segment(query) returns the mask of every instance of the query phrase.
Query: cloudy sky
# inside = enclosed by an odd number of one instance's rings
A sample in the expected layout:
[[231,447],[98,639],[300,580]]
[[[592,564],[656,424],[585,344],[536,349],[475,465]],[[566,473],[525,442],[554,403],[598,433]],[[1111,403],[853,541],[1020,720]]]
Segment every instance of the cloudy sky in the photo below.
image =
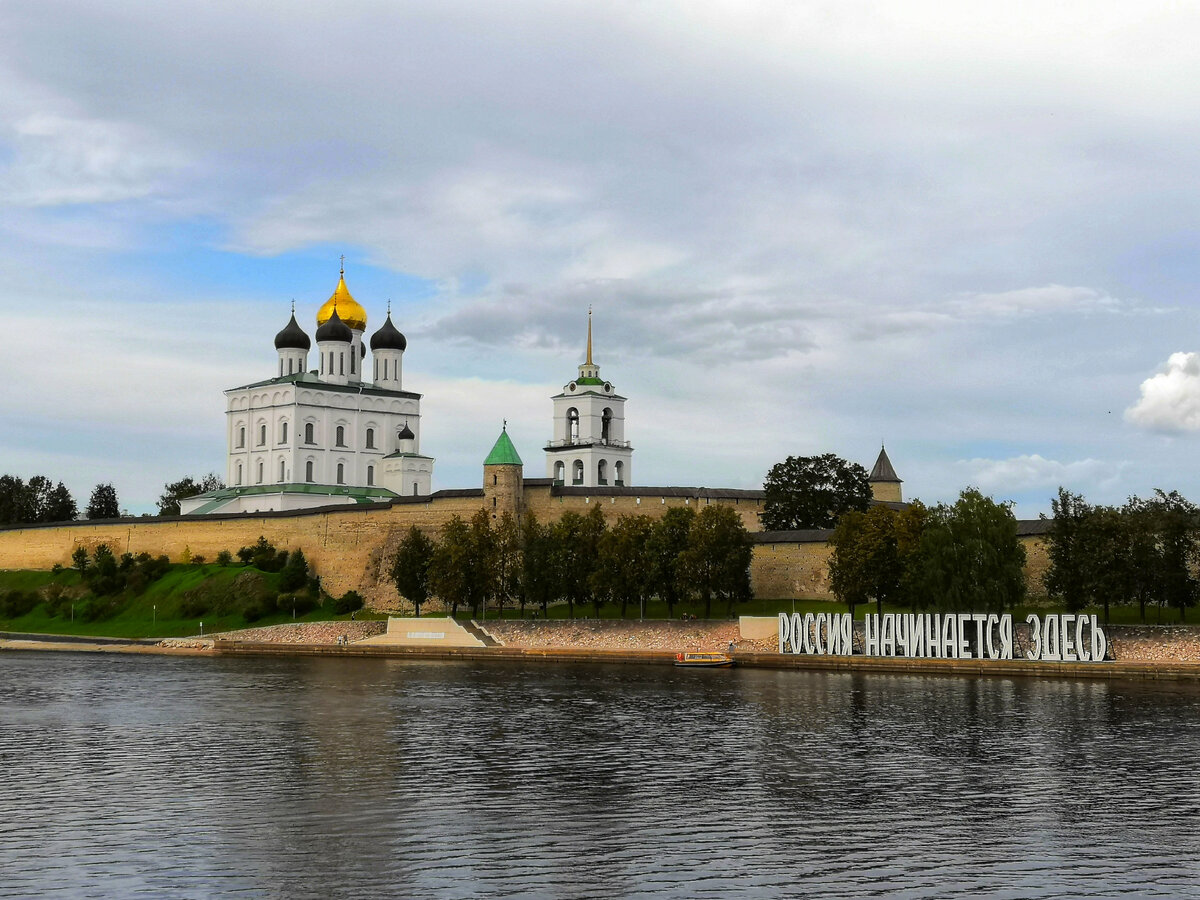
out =
[[422,450],[436,457],[435,487],[473,486],[503,417],[531,475],[543,474],[553,395],[581,363],[588,305],[595,309],[596,362],[625,396],[637,484],[755,487],[783,456],[832,452],[870,467],[883,440],[910,497],[946,501],[970,483],[1036,517],[1060,483],[1098,503],[1174,488],[1200,501],[1200,93],[1200,7],[1174,3],[604,2],[120,3],[5,0],[0,6],[0,372],[0,471],[62,479],[84,500],[95,482],[111,480],[131,512],[150,511],[164,481],[224,468],[224,389],[274,373],[273,334],[285,324],[292,299],[306,328],[336,284],[339,255],[345,254],[348,286],[378,326],[388,301],[409,341],[404,386],[424,394]]

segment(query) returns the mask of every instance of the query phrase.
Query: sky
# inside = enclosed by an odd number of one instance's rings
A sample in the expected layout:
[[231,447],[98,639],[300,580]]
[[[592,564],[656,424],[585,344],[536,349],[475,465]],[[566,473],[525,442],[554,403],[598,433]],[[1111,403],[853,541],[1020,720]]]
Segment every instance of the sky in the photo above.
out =
[[1200,501],[1200,55],[1200,6],[1175,3],[660,2],[534,2],[142,3],[3,0],[0,28],[0,472],[64,480],[84,505],[94,484],[111,481],[128,511],[151,512],[165,482],[225,469],[223,390],[274,374],[273,336],[287,322],[291,301],[309,334],[345,255],[347,285],[378,328],[388,304],[407,339],[404,388],[422,393],[422,451],[435,457],[434,488],[474,487],[504,418],[530,478],[544,475],[544,442],[552,435],[551,400],[582,363],[588,308],[594,309],[595,362],[624,397],[635,484],[755,488],[782,458],[831,452],[870,468],[883,442],[910,498],[950,502],[969,484],[1035,518],[1061,485],[1101,504],[1172,488]]

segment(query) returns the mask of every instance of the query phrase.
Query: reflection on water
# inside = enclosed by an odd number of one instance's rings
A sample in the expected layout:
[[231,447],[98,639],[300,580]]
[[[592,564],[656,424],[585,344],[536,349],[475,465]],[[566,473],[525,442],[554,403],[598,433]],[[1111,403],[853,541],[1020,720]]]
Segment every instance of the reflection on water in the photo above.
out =
[[22,896],[463,897],[983,896],[987,897],[1200,896],[1200,689],[1189,685],[949,678],[619,666],[569,666],[318,659],[220,660],[12,653],[0,655],[0,896]]

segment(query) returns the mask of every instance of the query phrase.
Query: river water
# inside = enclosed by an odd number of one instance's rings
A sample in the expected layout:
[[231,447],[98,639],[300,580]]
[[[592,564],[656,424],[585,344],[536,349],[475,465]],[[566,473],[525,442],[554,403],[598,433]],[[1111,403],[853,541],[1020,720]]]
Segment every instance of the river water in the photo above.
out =
[[682,670],[661,667],[302,659],[212,659],[48,653],[0,653],[0,896],[109,897],[791,897],[1200,897],[1200,688],[1191,685],[896,676],[756,670]]

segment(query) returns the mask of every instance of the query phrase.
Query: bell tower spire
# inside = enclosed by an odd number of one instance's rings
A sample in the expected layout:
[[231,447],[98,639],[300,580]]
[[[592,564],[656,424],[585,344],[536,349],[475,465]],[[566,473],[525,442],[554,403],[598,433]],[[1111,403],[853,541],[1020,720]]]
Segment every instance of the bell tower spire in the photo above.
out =
[[595,383],[599,383],[599,367],[593,362],[592,351],[592,309],[589,305],[588,316],[588,328],[587,333],[586,356],[585,362],[579,366],[579,373],[578,380],[582,383],[589,383],[585,379],[595,380]]

